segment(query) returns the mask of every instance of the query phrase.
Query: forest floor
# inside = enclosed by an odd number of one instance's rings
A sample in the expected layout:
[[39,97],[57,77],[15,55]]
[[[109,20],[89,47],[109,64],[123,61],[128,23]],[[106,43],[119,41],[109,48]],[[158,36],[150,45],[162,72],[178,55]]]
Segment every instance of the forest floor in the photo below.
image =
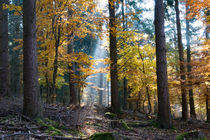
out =
[[54,105],[45,104],[43,108],[43,112],[44,119],[40,119],[32,120],[22,114],[22,103],[20,99],[0,99],[0,140],[6,140],[39,139],[82,139],[91,139],[90,136],[96,133],[101,133],[103,137],[97,140],[106,140],[106,134],[111,134],[116,139],[144,140],[174,140],[176,136],[185,132],[190,132],[195,131],[204,136],[208,139],[210,139],[210,124],[200,121],[191,121],[185,122],[178,120],[173,120],[174,128],[172,129],[162,129],[158,128],[158,124],[153,120],[148,120],[144,114],[138,113],[134,113],[130,111],[124,111],[119,120],[114,114],[109,114],[107,109],[96,105],[79,107],[72,106]]

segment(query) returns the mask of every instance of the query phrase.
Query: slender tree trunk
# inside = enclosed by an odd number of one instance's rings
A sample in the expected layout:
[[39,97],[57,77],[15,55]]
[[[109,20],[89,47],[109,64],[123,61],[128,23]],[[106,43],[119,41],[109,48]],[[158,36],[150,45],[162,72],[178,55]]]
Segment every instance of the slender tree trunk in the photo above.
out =
[[102,89],[99,89],[99,105],[103,106],[103,89],[102,91],[103,85],[103,75],[104,74],[100,73],[100,85],[98,86]]
[[48,74],[47,71],[45,75],[46,85],[46,96],[47,94],[46,99],[46,103],[50,103],[50,90],[49,83]]
[[123,102],[124,100],[123,105],[123,109],[126,110],[127,110],[127,100],[128,96],[126,95],[128,95],[127,88],[127,80],[125,77],[123,80],[124,89],[123,90],[124,94],[124,98]]
[[149,108],[148,114],[151,114],[152,110],[151,104],[149,91],[149,87],[147,85],[146,89],[147,97]]
[[[191,53],[190,40],[189,35],[190,29],[189,31],[190,26],[188,25],[190,25],[189,20],[186,19],[186,32],[187,48],[187,60],[188,66],[187,64],[188,79],[189,91],[189,95],[190,111],[190,115],[191,119],[196,119],[195,107],[194,102],[193,92],[192,85],[192,80],[191,82],[192,77],[191,73],[192,69],[190,62],[191,64]],[[186,12],[188,11],[188,7],[186,4]],[[186,14],[187,16],[187,13]]]
[[[21,94],[21,85],[20,74],[20,70],[21,68],[19,54],[20,56],[20,50],[14,50],[12,49],[20,44],[16,42],[14,42],[13,48],[10,49],[11,53],[10,68],[10,85],[11,93],[16,96],[19,97]],[[20,33],[20,28],[21,22],[22,20],[20,16],[15,16],[15,18],[14,22],[15,22],[14,26],[14,30],[13,31],[10,27],[11,32],[14,32],[14,35],[15,39],[19,39],[22,38],[21,31]],[[21,5],[20,0],[13,0],[12,3],[16,5]]]
[[[125,109],[126,111],[127,107],[127,80],[125,76],[123,79],[123,88],[124,86],[123,91],[123,109]],[[126,29],[125,20],[125,4],[124,0],[121,0],[122,10],[122,17],[123,27],[123,31],[127,30]]]
[[210,103],[208,102],[210,102],[208,93],[207,91],[206,98],[206,108],[207,118],[207,122],[210,122],[210,105],[209,107]]
[[[209,86],[207,86],[206,99],[206,108],[207,118],[207,122],[210,122],[210,99],[209,101],[210,97],[210,96],[209,92],[210,94]],[[210,36],[209,37],[210,31],[210,25],[208,24],[207,25],[205,33],[206,32],[205,36],[206,34],[206,39],[208,40]],[[210,15],[210,10],[207,10],[205,14],[206,16],[206,23],[208,23],[210,22],[210,19],[208,18]]]
[[23,74],[24,94],[24,102],[23,111],[24,115],[29,116],[27,117],[33,118],[42,116],[42,111],[40,95],[39,91],[38,74],[37,56],[36,37],[36,0],[24,0],[23,3],[23,34],[24,32],[23,39]]
[[175,0],[176,19],[177,28],[178,42],[179,57],[180,67],[181,82],[181,86],[182,102],[182,119],[186,121],[188,118],[188,106],[187,99],[186,84],[185,80],[186,80],[185,72],[186,72],[184,64],[184,54],[182,40],[181,28],[180,21],[179,5],[179,1],[177,0]]
[[[69,104],[77,105],[79,104],[78,100],[77,96],[78,97],[74,81],[74,75],[73,77],[75,69],[75,64],[73,61],[69,67],[69,88],[70,92],[69,90],[70,96],[70,100]],[[68,47],[68,52],[69,54],[73,53],[73,48],[70,44]]]
[[55,56],[53,66],[54,67],[53,70],[53,80],[51,84],[50,93],[50,97],[51,103],[55,103],[56,101],[56,81],[57,77],[58,65],[58,51],[59,43],[57,42],[55,46]]
[[6,8],[4,11],[3,6],[3,4],[7,4],[8,2],[8,0],[1,0],[0,3],[0,96],[10,95],[9,94],[9,61],[8,44],[8,11]]
[[120,111],[120,106],[118,90],[118,83],[117,66],[117,48],[116,31],[117,33],[116,26],[115,8],[115,0],[109,0],[109,8],[110,20],[109,24],[110,42],[110,55],[111,65],[110,69],[111,83],[111,101],[112,111],[116,113],[119,113]]
[[107,82],[107,92],[108,98],[107,96],[108,100],[107,98],[108,106],[109,107],[110,98],[109,100],[110,96],[110,89],[109,82]]
[[50,89],[51,103],[55,103],[56,101],[56,82],[57,78],[58,66],[58,49],[60,45],[61,31],[61,25],[58,25],[58,27],[54,27],[54,25],[59,21],[57,20],[61,21],[61,17],[57,19],[58,18],[53,17],[52,22],[52,32],[54,36],[55,42],[55,56],[53,66],[53,81],[52,81]]
[[163,0],[155,0],[155,24],[156,44],[156,61],[157,59],[156,66],[157,79],[158,99],[158,119],[160,122],[161,127],[166,128],[171,128],[172,126],[171,115],[169,98],[168,83],[167,67],[166,52],[165,32],[164,31],[164,16],[165,16]]

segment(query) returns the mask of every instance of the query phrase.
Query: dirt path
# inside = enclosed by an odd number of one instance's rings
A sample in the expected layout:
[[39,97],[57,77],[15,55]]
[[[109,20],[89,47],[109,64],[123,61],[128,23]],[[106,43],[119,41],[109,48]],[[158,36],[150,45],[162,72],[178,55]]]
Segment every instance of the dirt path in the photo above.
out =
[[[12,99],[5,99],[0,101],[0,136],[17,133],[28,133],[38,135],[56,135],[60,134],[64,137],[79,139],[86,139],[95,133],[104,132],[111,132],[126,138],[133,140],[174,140],[175,136],[183,132],[188,132],[194,130],[199,130],[203,132],[210,139],[210,124],[203,122],[192,123],[179,121],[174,121],[175,129],[165,130],[167,129],[160,129],[153,126],[129,127],[129,130],[119,126],[114,127],[110,124],[114,121],[118,121],[122,120],[126,122],[135,122],[148,123],[148,120],[141,114],[139,114],[138,120],[134,120],[135,117],[132,117],[133,113],[128,111],[123,115],[122,119],[109,119],[104,116],[106,108],[95,105],[79,107],[75,106],[71,106],[55,105],[49,105],[45,104],[43,108],[44,108],[44,116],[45,124],[41,124],[34,121],[22,115],[22,100]],[[20,139],[20,140],[30,138],[29,136],[19,136],[15,138]],[[36,136],[30,136],[32,137],[36,139]],[[11,137],[12,140],[15,137]],[[49,137],[44,139],[50,139]]]

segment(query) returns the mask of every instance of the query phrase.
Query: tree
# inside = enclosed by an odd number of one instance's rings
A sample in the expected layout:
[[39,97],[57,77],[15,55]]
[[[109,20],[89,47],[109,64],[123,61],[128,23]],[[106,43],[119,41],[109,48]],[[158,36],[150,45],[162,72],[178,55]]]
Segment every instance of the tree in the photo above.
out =
[[[192,119],[196,119],[195,107],[194,102],[193,92],[192,85],[192,76],[191,71],[192,73],[192,67],[190,63],[191,63],[191,54],[190,39],[190,34],[189,36],[190,30],[190,22],[187,18],[186,20],[186,32],[187,48],[187,65],[188,79],[189,91],[189,95],[190,111],[190,116]],[[186,14],[187,16],[188,7],[187,3],[186,6]]]
[[164,11],[164,7],[163,0],[156,0],[155,3],[155,24],[156,44],[156,61],[157,59],[156,66],[157,79],[158,99],[158,118],[162,127],[164,128],[168,128],[172,127],[171,115],[169,99],[168,86],[167,66],[166,55],[166,45],[165,41],[164,22],[164,18],[165,14]]
[[186,72],[184,62],[184,53],[182,41],[182,37],[180,21],[179,5],[179,1],[177,0],[175,0],[176,19],[177,30],[178,42],[179,59],[180,67],[180,73],[181,83],[180,81],[181,86],[182,102],[182,118],[183,120],[187,120],[188,118],[188,107],[187,98],[186,85],[186,81],[185,83],[186,79],[185,72]]
[[[70,96],[70,104],[77,105],[79,104],[78,97],[76,90],[75,84],[74,81],[75,83],[74,79],[75,81],[74,76],[75,66],[75,62],[72,62],[69,67],[69,88],[70,92],[69,90]],[[68,47],[68,52],[69,54],[73,53],[73,47],[74,46],[70,45]]]
[[40,97],[38,79],[38,70],[37,59],[37,55],[36,28],[36,0],[24,0],[23,3],[23,74],[24,94],[24,100],[23,111],[24,115],[28,116],[32,118],[38,117],[42,116],[42,110]]
[[[70,77],[69,75],[70,80],[69,82],[71,95],[75,100],[76,98],[73,93],[77,94],[74,90],[76,87],[74,74],[75,74],[72,64],[76,61],[80,61],[79,63],[84,60],[86,61],[86,54],[82,53],[78,56],[73,50],[69,52],[68,47],[72,47],[75,40],[78,40],[78,38],[84,38],[88,35],[94,34],[89,30],[97,28],[94,24],[98,22],[93,19],[95,4],[93,1],[88,1],[80,0],[76,1],[72,0],[65,1],[61,0],[55,1],[40,1],[38,9],[42,9],[37,12],[38,23],[37,21],[38,29],[38,39],[40,46],[40,53],[39,57],[42,62],[45,61],[45,66],[40,63],[40,71],[46,71],[44,76],[40,73],[41,77],[47,77],[42,81],[46,81],[48,89],[48,97],[51,99],[47,100],[52,103],[56,101],[56,89],[61,86],[65,84],[65,79],[63,75],[68,71],[68,73],[71,72]],[[42,47],[46,48],[44,52]]]
[[110,47],[109,45],[110,53],[110,58],[111,62],[110,67],[111,85],[111,101],[112,111],[118,113],[120,112],[120,105],[118,91],[118,83],[117,66],[117,42],[116,37],[117,33],[116,26],[115,7],[115,0],[109,0],[109,25],[110,43]]
[[9,14],[9,33],[10,31],[9,37],[9,41],[11,45],[9,46],[10,62],[10,84],[11,94],[17,96],[21,96],[21,79],[22,65],[20,59],[20,55],[22,51],[22,49],[16,49],[20,44],[22,47],[22,42],[21,44],[18,42],[16,41],[22,39],[22,16],[20,15],[15,15],[19,12],[21,12],[21,10],[19,11],[18,9],[22,9],[21,6],[22,4],[22,0],[12,0],[10,4],[15,5],[16,9],[17,10],[10,11]]
[[8,9],[4,9],[3,6],[5,3],[6,5],[8,1],[6,0],[1,0],[0,3],[0,96],[4,96],[9,94],[9,62],[8,45]]

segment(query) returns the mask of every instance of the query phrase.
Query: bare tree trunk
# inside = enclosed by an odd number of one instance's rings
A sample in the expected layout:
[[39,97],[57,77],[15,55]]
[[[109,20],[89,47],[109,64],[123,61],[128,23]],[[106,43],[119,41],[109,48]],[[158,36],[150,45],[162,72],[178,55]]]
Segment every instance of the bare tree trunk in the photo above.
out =
[[46,72],[45,76],[46,82],[46,103],[50,103],[50,90],[48,76]]
[[100,81],[99,88],[100,86],[99,93],[99,105],[103,106],[103,89],[102,91],[103,85],[103,75],[104,74],[100,73]]
[[8,11],[7,9],[3,9],[3,4],[7,4],[9,2],[6,0],[1,0],[0,3],[0,96],[10,95],[9,94],[9,61],[8,44]]
[[[188,66],[187,64],[188,79],[189,91],[189,95],[190,111],[190,115],[191,119],[196,119],[195,107],[194,102],[193,92],[192,85],[192,80],[191,82],[192,77],[191,73],[192,69],[190,62],[191,64],[191,49],[190,44],[189,31],[190,33],[189,27],[190,29],[189,23],[190,25],[189,20],[186,19],[186,32],[187,48],[187,60]],[[186,11],[188,11],[188,7],[186,4]],[[187,16],[187,13],[186,14]]]
[[125,78],[123,79],[124,91],[123,89],[124,94],[124,98],[123,102],[124,100],[123,105],[123,109],[127,110],[127,100],[128,96],[127,87],[127,79]]
[[209,102],[210,102],[208,93],[207,91],[206,98],[206,108],[207,118],[207,122],[210,122],[210,109]]
[[55,56],[53,66],[54,67],[53,70],[53,80],[51,84],[50,93],[50,97],[51,103],[55,103],[56,101],[56,81],[57,77],[58,65],[58,50],[59,44],[57,41],[55,48]]
[[185,72],[186,72],[184,64],[184,56],[182,40],[181,28],[180,21],[179,5],[179,1],[177,0],[175,0],[176,19],[177,28],[178,42],[179,57],[180,67],[181,82],[181,86],[182,102],[182,119],[186,121],[188,118],[188,106],[187,99],[186,84],[185,80],[186,80]]
[[40,95],[39,91],[38,74],[37,56],[36,37],[36,0],[24,0],[23,3],[23,34],[24,32],[23,41],[23,74],[24,94],[24,102],[23,111],[24,115],[29,116],[27,117],[33,118],[42,116],[42,111]]
[[[74,75],[73,77],[75,69],[75,64],[73,61],[69,67],[69,88],[70,92],[69,90],[70,96],[70,100],[69,104],[77,105],[79,104],[78,97],[74,81]],[[73,53],[73,48],[70,44],[68,47],[68,51],[69,55],[71,53]]]
[[116,31],[117,33],[116,26],[115,8],[115,0],[109,0],[109,11],[110,17],[109,15],[110,20],[109,24],[110,42],[110,57],[111,63],[110,67],[111,85],[111,101],[112,111],[116,113],[119,113],[120,111],[120,106],[118,90],[118,83],[117,66],[117,48]]
[[[126,111],[127,107],[127,80],[125,76],[123,79],[123,88],[124,86],[123,91],[123,109],[125,109]],[[122,17],[123,27],[123,31],[127,30],[126,29],[125,20],[125,4],[124,0],[121,0],[122,10]]]
[[146,90],[147,96],[149,108],[148,114],[151,114],[152,110],[151,104],[149,91],[149,87],[147,85]]
[[163,0],[155,0],[155,24],[156,44],[156,58],[157,60],[156,65],[157,80],[158,98],[158,119],[160,122],[161,127],[166,128],[171,128],[172,126],[171,114],[170,107],[169,97],[168,84],[167,66],[166,53],[166,44],[165,40],[164,23],[164,16],[165,16]]
[[[14,50],[12,49],[20,44],[17,42],[12,43],[14,44],[13,48],[10,49],[11,53],[10,66],[10,85],[11,93],[16,96],[19,97],[21,94],[21,88],[20,71],[21,67],[19,55],[21,50]],[[11,20],[15,22],[14,29],[15,30],[10,29],[12,33],[14,31],[15,39],[19,39],[22,38],[22,33],[20,32],[20,28],[21,22],[22,20],[20,16],[16,16],[15,20]],[[21,5],[20,0],[12,0],[12,3],[16,5]]]

